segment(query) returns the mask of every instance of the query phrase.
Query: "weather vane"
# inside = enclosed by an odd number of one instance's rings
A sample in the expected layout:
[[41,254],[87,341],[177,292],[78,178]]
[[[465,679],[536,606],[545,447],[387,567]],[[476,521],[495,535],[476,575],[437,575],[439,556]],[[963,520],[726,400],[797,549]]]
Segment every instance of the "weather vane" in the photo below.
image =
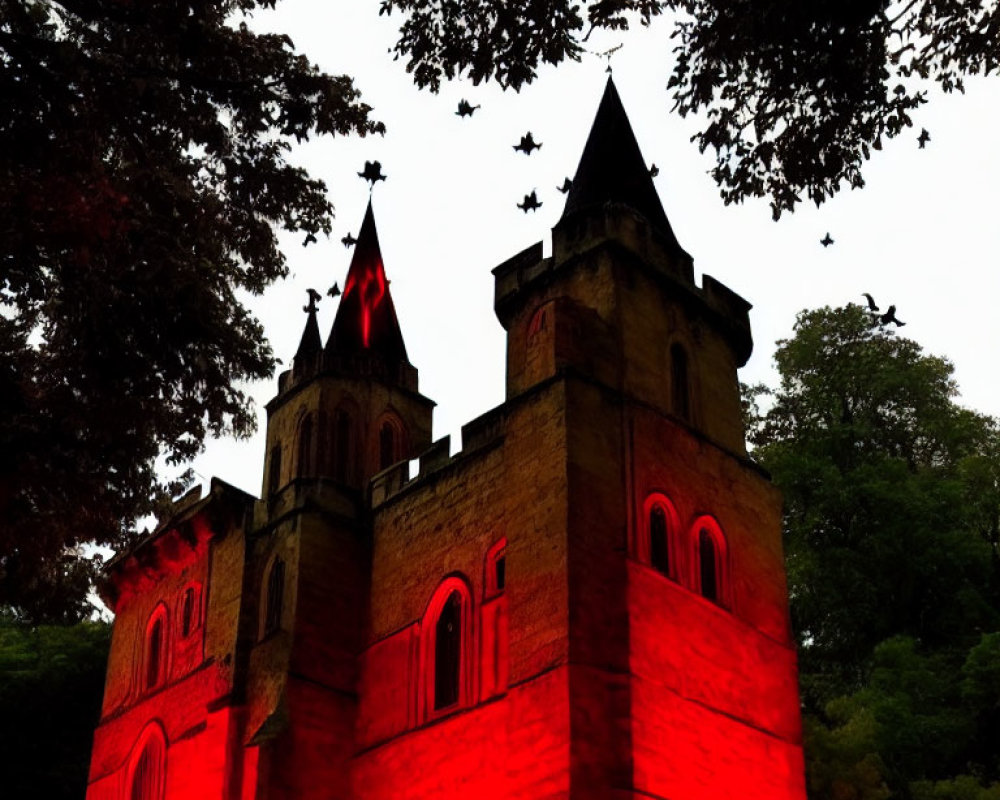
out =
[[623,47],[623,43],[618,43],[620,44],[603,51],[589,51],[593,54],[600,58],[605,58],[607,61],[607,66],[605,71],[612,74],[611,57]]

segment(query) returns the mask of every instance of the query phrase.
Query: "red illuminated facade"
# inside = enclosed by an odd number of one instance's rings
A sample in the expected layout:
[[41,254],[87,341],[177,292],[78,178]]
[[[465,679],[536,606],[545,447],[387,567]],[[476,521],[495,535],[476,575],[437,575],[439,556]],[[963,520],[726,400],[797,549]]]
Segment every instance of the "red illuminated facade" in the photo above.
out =
[[268,406],[267,452],[260,500],[216,480],[207,496],[182,499],[169,521],[110,565],[105,593],[116,614],[103,714],[95,736],[88,800],[365,800],[530,798],[704,800],[805,800],[796,668],[780,542],[780,497],[745,452],[736,370],[751,353],[747,302],[707,275],[699,286],[657,196],[614,86],[609,81],[562,216],[552,232],[552,256],[536,244],[496,268],[496,312],[508,335],[505,403],[464,426],[459,450],[431,437],[432,402],[420,395],[395,314],[370,206],[365,217],[332,331],[324,344],[312,309],[294,362]]

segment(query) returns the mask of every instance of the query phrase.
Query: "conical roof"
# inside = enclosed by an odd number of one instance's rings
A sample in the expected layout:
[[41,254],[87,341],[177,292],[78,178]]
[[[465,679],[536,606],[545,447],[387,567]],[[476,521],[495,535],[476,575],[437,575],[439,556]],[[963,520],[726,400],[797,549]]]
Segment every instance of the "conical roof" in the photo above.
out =
[[348,356],[379,356],[390,362],[408,362],[405,347],[389,289],[389,283],[386,277],[370,200],[369,202],[348,272],[341,299],[326,348],[329,354]]
[[608,204],[623,204],[642,214],[654,228],[667,237],[669,244],[681,249],[668,221],[613,80],[609,77],[596,115],[567,198],[562,218],[566,219],[584,211],[600,208]]
[[308,315],[305,327],[297,350],[294,357],[297,364],[302,364],[322,351],[323,347],[316,317],[316,308],[315,303],[311,302],[304,309]]

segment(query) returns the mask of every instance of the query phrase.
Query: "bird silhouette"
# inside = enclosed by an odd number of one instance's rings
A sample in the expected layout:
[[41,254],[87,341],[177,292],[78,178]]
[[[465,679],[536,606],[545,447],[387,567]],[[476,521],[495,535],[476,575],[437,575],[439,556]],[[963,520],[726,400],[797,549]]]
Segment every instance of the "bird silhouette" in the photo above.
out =
[[341,238],[341,242],[344,244],[345,248],[349,248],[357,243],[357,239],[349,232],[348,234]]
[[307,306],[303,307],[303,311],[309,313],[313,313],[317,311],[317,303],[322,297],[319,292],[311,288],[307,288],[308,302]]
[[542,145],[541,143],[536,143],[533,138],[531,131],[522,136],[519,144],[512,146],[515,151],[521,151],[528,155],[535,149],[540,149]]
[[569,192],[573,185],[571,178],[566,177],[562,185],[556,188],[561,192],[565,194]]
[[917,140],[919,145],[919,149],[924,149],[928,141],[930,141],[930,135],[926,129],[922,129],[920,134]]
[[525,195],[524,200],[516,205],[526,213],[530,210],[535,210],[541,207],[542,203],[537,198],[536,191],[534,190],[529,194]]
[[362,177],[370,183],[370,187],[373,187],[375,183],[380,180],[384,181],[386,177],[381,170],[381,163],[376,159],[375,161],[365,161],[364,171],[357,173],[359,177]]
[[652,163],[648,171],[651,178],[656,178],[659,173],[659,169],[655,163]]
[[825,248],[834,243],[834,241],[828,231],[824,238],[819,241]]
[[327,291],[327,295],[331,297],[338,297],[341,293],[338,282],[335,282],[331,288]]
[[892,321],[897,327],[903,327],[906,323],[899,320],[895,317],[896,305],[890,305],[887,310],[879,319],[880,324],[884,326]]
[[481,107],[478,105],[472,106],[467,100],[463,99],[458,102],[458,109],[455,113],[461,117],[472,116],[475,110]]
[[867,300],[868,307],[870,311],[874,312],[878,312],[879,308],[875,302],[871,294],[867,293],[861,293]]

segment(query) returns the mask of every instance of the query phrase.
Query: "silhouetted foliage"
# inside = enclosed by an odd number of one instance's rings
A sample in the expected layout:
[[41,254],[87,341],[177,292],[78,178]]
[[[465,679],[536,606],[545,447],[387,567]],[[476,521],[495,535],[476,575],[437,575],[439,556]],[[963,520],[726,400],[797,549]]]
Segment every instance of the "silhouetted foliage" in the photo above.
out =
[[800,313],[793,338],[779,342],[776,357],[782,384],[772,393],[758,386],[745,392],[754,455],[772,474],[785,499],[784,537],[793,623],[799,642],[810,796],[814,798],[930,798],[987,800],[1000,791],[1000,762],[995,745],[1000,726],[1000,571],[998,567],[998,527],[1000,523],[1000,435],[995,420],[957,406],[951,364],[923,353],[918,344],[883,327],[869,311],[855,305]]
[[291,143],[318,134],[379,132],[349,78],[323,75],[282,36],[253,34],[239,19],[257,8],[273,6],[273,0],[210,0],[203,2],[88,0],[2,0],[0,9],[0,262],[0,598],[35,620],[80,618],[90,568],[77,549],[82,541],[119,545],[137,518],[152,511],[156,494],[170,493],[153,468],[158,455],[181,464],[199,452],[207,435],[250,433],[255,416],[238,382],[270,376],[274,361],[259,324],[237,299],[240,291],[258,293],[287,270],[275,236],[276,225],[308,236],[329,231],[331,208],[322,183],[284,161]]
[[0,761],[2,767],[4,796],[56,800],[78,800],[85,796],[93,731],[99,719],[111,625],[101,622],[85,622],[70,626],[28,627],[4,613],[0,618]]
[[492,79],[516,89],[534,79],[539,65],[580,58],[592,28],[621,30],[636,22],[647,24],[665,12],[676,12],[678,22],[671,35],[678,61],[667,85],[681,114],[707,110],[707,125],[694,137],[699,147],[717,153],[713,174],[727,202],[739,202],[750,196],[769,196],[775,217],[794,208],[803,196],[820,204],[844,186],[862,187],[861,167],[872,151],[913,125],[910,114],[925,101],[929,82],[946,91],[963,91],[965,76],[991,73],[1000,65],[1000,11],[995,3],[924,0],[823,0],[815,3],[798,0],[547,0],[508,4],[499,0],[382,0],[381,13],[401,12],[404,18],[396,48],[418,85],[438,89],[441,80],[464,74],[477,83]]

